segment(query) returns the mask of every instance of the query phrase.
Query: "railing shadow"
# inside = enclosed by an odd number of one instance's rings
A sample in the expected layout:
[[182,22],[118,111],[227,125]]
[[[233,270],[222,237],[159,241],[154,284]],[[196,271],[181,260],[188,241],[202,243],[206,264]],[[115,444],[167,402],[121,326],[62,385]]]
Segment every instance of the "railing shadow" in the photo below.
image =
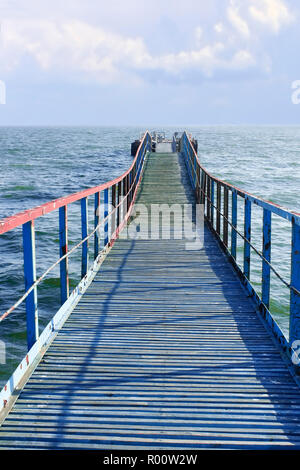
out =
[[[86,384],[85,374],[87,369],[90,364],[92,358],[95,357],[97,347],[101,342],[104,327],[111,301],[118,290],[123,278],[123,270],[126,265],[127,261],[135,246],[135,241],[133,240],[130,244],[127,251],[122,260],[122,262],[117,272],[117,280],[112,284],[110,292],[106,295],[106,299],[100,304],[101,308],[101,314],[94,317],[98,319],[97,324],[95,325],[93,338],[87,352],[84,357],[76,376],[67,390],[64,386],[64,390],[68,391],[67,395],[60,407],[62,412],[57,417],[55,429],[57,429],[58,436],[50,440],[49,447],[53,449],[59,448],[61,439],[67,431],[66,422],[66,418],[70,409],[72,398],[81,387]],[[102,383],[102,379],[96,380],[94,385],[97,384]],[[101,276],[101,271],[96,276]],[[91,386],[90,381],[88,386]]]

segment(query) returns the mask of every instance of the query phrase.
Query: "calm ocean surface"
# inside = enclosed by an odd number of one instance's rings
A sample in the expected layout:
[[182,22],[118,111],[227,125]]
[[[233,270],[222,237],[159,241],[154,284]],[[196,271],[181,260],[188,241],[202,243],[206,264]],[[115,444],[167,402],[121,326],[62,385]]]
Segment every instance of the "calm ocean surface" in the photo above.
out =
[[[82,189],[97,185],[118,176],[128,168],[132,160],[130,153],[130,144],[144,129],[131,127],[95,128],[91,127],[7,128],[1,127],[0,135],[0,219],[15,213]],[[300,212],[299,188],[300,184],[300,127],[217,127],[188,127],[189,131],[198,139],[198,151],[203,164],[212,174],[254,194]],[[18,229],[0,236],[0,315],[23,294],[22,230]],[[0,325],[0,340],[6,343],[7,360],[5,365],[0,365],[0,386],[7,379],[26,352],[25,314],[23,305]],[[41,275],[58,257],[58,216],[56,212],[36,220],[37,276]],[[272,263],[289,282],[290,264],[290,225],[274,216],[273,220]],[[59,306],[59,273],[58,268],[38,287],[40,330],[44,327]],[[289,292],[273,275],[271,311],[286,334],[288,326],[288,306]],[[75,204],[69,210],[69,229],[70,247],[80,241],[79,206]],[[252,217],[253,223],[253,242],[261,251],[261,222],[262,214],[259,208],[254,208]],[[71,285],[75,286],[79,282],[80,262],[80,250],[70,258]],[[253,253],[252,282],[260,292],[261,263]],[[157,128],[171,136],[177,128]],[[238,260],[242,261],[242,241],[238,246]],[[92,211],[92,199],[88,208]]]

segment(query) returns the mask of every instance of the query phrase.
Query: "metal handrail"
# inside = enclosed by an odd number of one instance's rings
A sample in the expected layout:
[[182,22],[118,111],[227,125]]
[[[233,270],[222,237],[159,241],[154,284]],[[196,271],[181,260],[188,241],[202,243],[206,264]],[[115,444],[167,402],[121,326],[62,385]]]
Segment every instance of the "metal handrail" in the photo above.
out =
[[[299,295],[300,295],[300,291],[298,290],[285,280],[274,267],[263,255],[244,235],[240,232],[224,214],[223,212],[218,209],[216,205],[212,202],[210,198],[206,195],[205,197],[209,202],[223,218],[240,237],[249,244],[249,245],[264,262],[267,263],[272,271],[277,277],[285,286]],[[201,188],[201,192],[203,191]]]
[[[274,267],[263,255],[245,236],[241,233],[225,215],[213,202],[205,192],[200,186],[200,182],[198,179],[198,174],[195,175],[200,191],[209,203],[223,218],[231,227],[245,242],[249,244],[249,245],[264,262],[267,263],[272,271],[277,277],[285,286],[299,295],[300,295],[300,291],[295,288],[282,277]],[[223,184],[224,187],[230,187],[234,188],[235,187],[223,181],[213,177],[213,180],[218,181]],[[239,193],[243,198],[243,194],[251,194],[239,189]],[[271,202],[261,199],[266,203],[274,204]],[[203,170],[205,168],[200,165]],[[194,168],[191,168],[193,172],[194,172]],[[207,171],[206,174],[210,174]]]
[[62,197],[31,209],[29,209],[11,216],[0,220],[0,235],[20,226],[27,222],[45,215],[71,203],[78,201],[85,197],[93,195],[123,181],[126,176],[131,172],[136,162],[136,160],[147,134],[151,140],[150,131],[146,131],[141,141],[133,161],[129,169],[120,176],[115,179],[94,187],[90,188],[71,194],[71,195]]
[[190,140],[190,137],[185,133],[188,140],[192,151],[196,159],[198,164],[201,169],[210,179],[219,184],[223,187],[228,189],[232,191],[236,191],[237,195],[238,195],[244,198],[248,197],[251,201],[262,208],[266,208],[270,210],[275,214],[280,216],[290,221],[296,220],[300,225],[300,213],[290,210],[278,204],[273,202],[254,195],[225,181],[218,178],[214,176],[201,164],[198,156]]
[[[141,141],[132,164],[128,170],[119,177],[102,185],[90,188],[59,199],[0,221],[0,234],[5,233],[21,225],[23,229],[23,248],[24,258],[25,292],[21,298],[0,317],[0,323],[26,299],[27,333],[28,350],[32,347],[38,337],[37,295],[36,288],[56,266],[60,264],[61,304],[67,301],[69,296],[68,257],[82,245],[82,279],[87,275],[88,249],[88,241],[94,234],[95,242],[94,260],[96,260],[105,250],[108,246],[112,246],[120,231],[127,221],[132,209],[141,177],[146,154],[151,148],[151,136],[147,130]],[[60,235],[60,258],[54,263],[37,279],[35,268],[35,250],[34,219],[59,209]],[[81,201],[82,235],[81,241],[70,250],[68,250],[67,223],[67,205],[80,200]],[[94,228],[88,235],[87,230],[87,197],[95,194],[95,213]],[[99,238],[97,233],[101,225],[104,225],[105,238],[103,251],[99,252]],[[100,191],[104,191],[104,218],[99,221]],[[109,233],[108,223],[114,218],[115,229]],[[108,212],[109,199],[111,203],[112,210]],[[122,219],[120,211],[123,206]],[[109,189],[111,193],[109,198]]]
[[[292,345],[295,340],[300,339],[300,214],[284,208],[279,205],[255,196],[233,185],[211,175],[202,165],[186,131],[181,138],[181,150],[185,158],[192,185],[195,191],[198,202],[206,205],[206,218],[214,232],[218,237],[223,247],[230,256],[237,269],[241,271],[244,282],[250,293],[255,299],[266,316],[271,315],[269,311],[270,299],[270,272],[272,271],[291,292],[290,305],[290,315],[289,344]],[[271,220],[272,213],[292,222],[292,236],[291,279],[290,283],[285,280],[271,264],[271,235],[272,231]],[[252,202],[263,209],[263,248],[261,253],[251,242],[251,208]],[[250,283],[250,266],[251,262],[250,247],[262,258],[262,294],[260,297]],[[244,213],[244,235],[237,228],[237,196],[241,197],[245,200]],[[244,257],[243,270],[240,270],[236,260],[237,234],[244,240]],[[231,234],[231,250],[228,246],[228,226],[232,227]],[[230,191],[232,195],[231,210],[231,221],[229,217],[229,195]],[[221,189],[223,189],[223,195],[224,211],[221,210]],[[221,234],[221,227],[220,220],[221,216],[223,220],[223,234]],[[215,205],[215,185],[217,190],[217,201]],[[213,220],[216,214],[216,221]]]

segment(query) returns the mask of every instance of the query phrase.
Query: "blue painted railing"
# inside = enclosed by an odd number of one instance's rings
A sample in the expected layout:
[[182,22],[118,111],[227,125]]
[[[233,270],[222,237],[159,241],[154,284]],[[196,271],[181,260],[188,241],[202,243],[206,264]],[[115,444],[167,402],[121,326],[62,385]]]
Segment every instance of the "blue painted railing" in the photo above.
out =
[[[290,356],[293,352],[293,345],[295,340],[300,340],[300,215],[257,197],[232,185],[212,176],[201,164],[190,140],[186,132],[181,137],[180,149],[184,156],[192,185],[195,191],[197,202],[204,205],[205,217],[209,225],[219,240],[223,248],[231,260],[250,295],[256,303],[263,317],[267,321],[275,336],[283,348]],[[289,221],[291,225],[292,236],[291,241],[291,272],[290,283],[282,278],[271,263],[272,229],[272,218],[275,214]],[[287,340],[270,313],[270,287],[271,271],[279,278],[283,285],[290,289],[290,306],[289,339]],[[251,227],[252,223],[251,212],[253,203],[263,209],[263,218],[261,226],[262,234],[262,251],[257,250],[251,242]],[[255,251],[261,259],[262,265],[262,277],[261,282],[262,292],[260,296],[250,283],[251,263],[251,250]],[[243,220],[244,229],[242,233],[237,229],[238,215],[238,198],[244,199]],[[237,236],[241,237],[244,243],[243,262],[242,270],[237,263]],[[229,246],[228,233],[231,226],[231,242]],[[221,234],[221,219],[223,223],[223,229]]]
[[172,140],[172,145],[171,143],[172,148],[172,152],[175,153],[176,153],[177,149],[177,144],[176,140],[175,135],[173,135]]
[[[81,280],[85,279],[89,273],[88,261],[89,257],[89,240],[93,235],[94,239],[93,257],[95,261],[108,247],[112,246],[120,231],[128,219],[133,206],[141,176],[146,152],[151,150],[151,136],[147,131],[140,144],[130,169],[118,178],[102,185],[64,197],[0,221],[0,235],[21,226],[23,233],[23,246],[25,293],[12,307],[0,316],[0,323],[18,307],[22,302],[26,301],[27,337],[28,351],[38,341],[39,335],[37,285],[44,280],[48,273],[59,264],[60,268],[60,280],[61,306],[69,300],[69,295],[68,256],[81,246],[82,252],[81,261]],[[59,227],[59,258],[38,280],[36,276],[35,233],[34,220],[54,211],[58,211]],[[68,250],[68,205],[80,200],[81,206],[81,241],[72,250]],[[88,196],[94,196],[94,222],[93,230],[88,234]],[[99,250],[99,230],[101,225],[104,226],[104,248],[100,254]],[[103,199],[104,209],[104,218],[100,221],[100,199]]]

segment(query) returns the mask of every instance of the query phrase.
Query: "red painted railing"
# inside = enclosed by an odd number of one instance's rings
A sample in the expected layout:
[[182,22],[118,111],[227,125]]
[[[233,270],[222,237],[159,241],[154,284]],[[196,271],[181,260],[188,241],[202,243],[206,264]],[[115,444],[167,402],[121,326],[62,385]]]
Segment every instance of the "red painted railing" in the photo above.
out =
[[[24,295],[8,310],[0,316],[0,323],[25,300],[26,304],[27,332],[28,350],[34,345],[39,335],[38,316],[37,286],[55,266],[60,265],[60,279],[61,305],[68,300],[69,292],[68,258],[77,248],[82,247],[82,279],[87,276],[88,270],[89,239],[94,235],[94,261],[99,257],[99,232],[100,226],[104,226],[104,247],[102,252],[108,247],[112,246],[120,231],[126,223],[131,212],[136,196],[142,173],[146,152],[151,150],[151,137],[148,130],[144,135],[131,166],[128,170],[119,177],[102,185],[96,186],[55,200],[34,208],[4,219],[0,221],[0,235],[18,227],[22,226],[23,236],[23,244],[25,291]],[[46,270],[40,278],[36,280],[35,257],[35,237],[34,220],[54,211],[59,211],[59,259]],[[81,201],[81,230],[82,234],[81,241],[69,251],[68,247],[68,223],[67,210],[68,206],[77,201]],[[94,196],[94,229],[88,234],[88,196]],[[100,216],[100,208],[101,194],[103,195],[104,215],[101,220]]]

